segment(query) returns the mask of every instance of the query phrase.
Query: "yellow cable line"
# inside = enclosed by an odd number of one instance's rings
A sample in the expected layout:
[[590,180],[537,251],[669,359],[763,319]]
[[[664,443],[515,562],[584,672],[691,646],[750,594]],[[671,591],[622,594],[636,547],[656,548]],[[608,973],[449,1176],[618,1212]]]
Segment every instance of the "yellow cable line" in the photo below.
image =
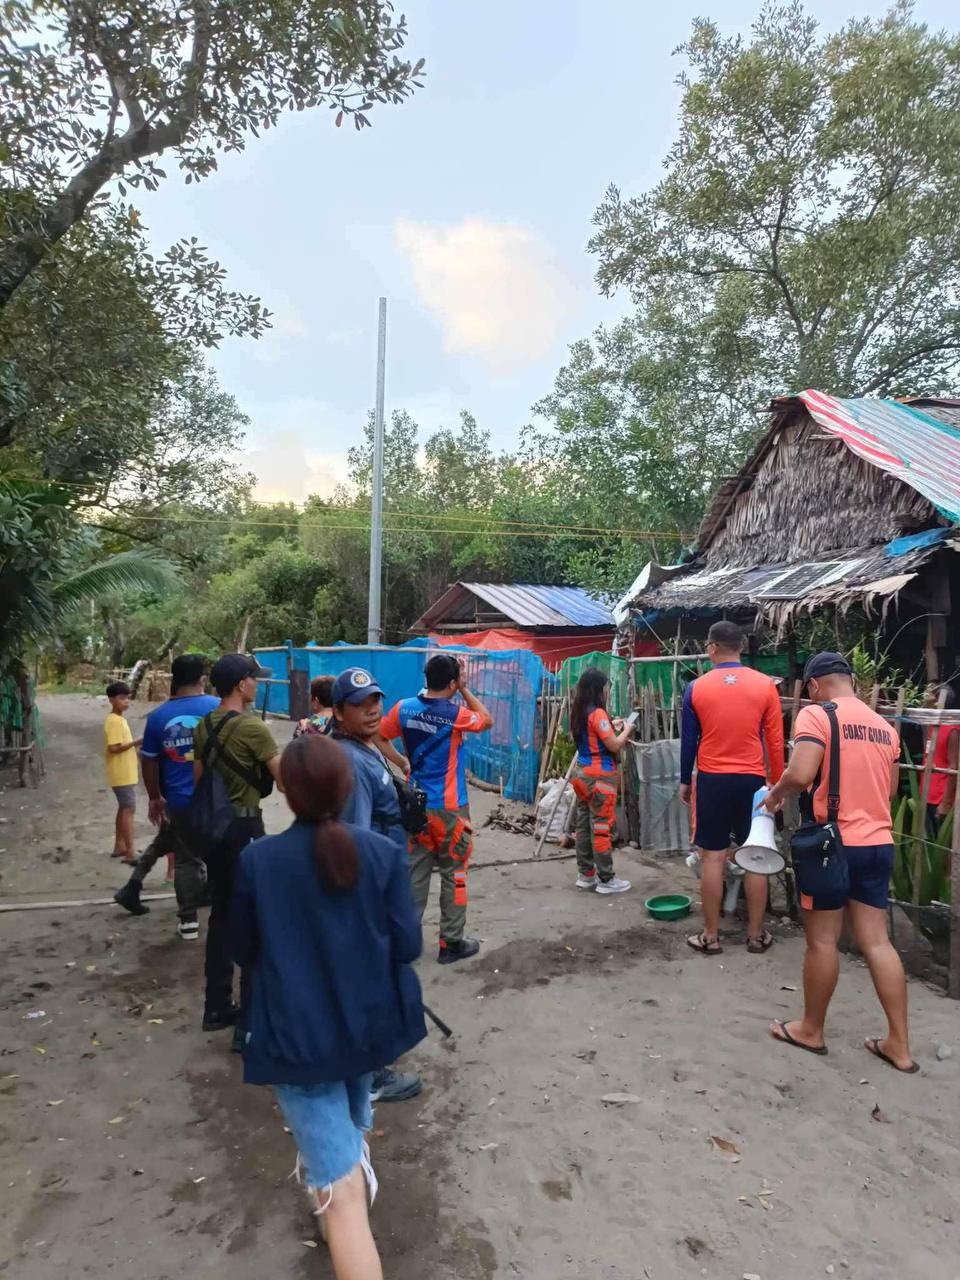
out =
[[[459,534],[510,537],[547,538],[563,536],[599,538],[608,537],[660,537],[678,539],[681,535],[671,532],[621,528],[613,528],[588,532],[571,526],[545,526],[537,531],[498,529],[446,527],[404,527],[384,524],[384,532],[407,534]],[[192,525],[219,526],[239,523],[244,528],[286,528],[291,523],[286,521],[251,521],[236,517],[207,518],[175,516],[138,515],[135,520],[176,525]],[[342,531],[370,531],[370,524],[344,524],[329,522],[324,524],[298,523],[297,530]],[[112,531],[122,535],[125,530],[118,528]],[[385,520],[393,513],[387,512]]]
[[[525,520],[510,520],[490,515],[463,513],[433,513],[410,511],[395,508],[384,510],[384,517],[394,516],[432,521],[454,520],[463,523],[481,523],[507,527],[526,527],[540,529],[554,529],[566,532],[594,532],[606,535],[613,533],[639,533],[645,536],[672,537],[682,539],[689,536],[678,531],[655,531],[609,530],[600,526],[553,524],[549,521]],[[52,488],[77,488],[86,491],[97,487],[92,484],[37,480],[30,483],[42,484]],[[268,508],[272,508],[282,504],[282,500],[277,502],[249,499],[251,505]],[[264,527],[284,527],[292,521],[264,522]],[[327,508],[317,514],[334,514],[337,508]],[[307,511],[295,507],[294,514],[298,517],[304,515]],[[132,513],[119,514],[133,514],[136,519],[149,519],[155,517],[141,516]],[[231,518],[239,521],[245,519],[241,514]],[[455,530],[462,533],[468,530]],[[248,524],[257,522],[243,521]]]

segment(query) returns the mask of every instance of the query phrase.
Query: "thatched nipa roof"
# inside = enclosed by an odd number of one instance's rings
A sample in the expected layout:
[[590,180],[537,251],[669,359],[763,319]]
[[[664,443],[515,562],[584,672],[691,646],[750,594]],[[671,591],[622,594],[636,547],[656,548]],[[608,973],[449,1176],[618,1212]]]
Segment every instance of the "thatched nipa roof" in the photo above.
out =
[[[694,556],[689,565],[652,569],[618,607],[670,613],[754,610],[782,626],[798,608],[861,603],[868,611],[877,600],[890,600],[943,545],[960,547],[946,536],[960,518],[960,401],[923,399],[913,401],[841,400],[810,391],[772,402],[772,423],[740,471],[719,488],[702,523]],[[914,535],[924,535],[912,545],[899,541]]]

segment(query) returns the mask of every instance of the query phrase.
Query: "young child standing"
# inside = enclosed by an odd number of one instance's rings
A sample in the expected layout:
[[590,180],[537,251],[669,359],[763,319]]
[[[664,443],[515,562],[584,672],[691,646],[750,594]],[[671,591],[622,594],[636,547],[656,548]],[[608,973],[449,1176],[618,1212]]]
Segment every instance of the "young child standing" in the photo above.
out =
[[104,690],[112,708],[104,723],[106,779],[116,797],[118,805],[115,826],[115,845],[112,855],[131,865],[135,860],[134,837],[134,814],[139,773],[137,751],[143,739],[133,739],[130,727],[124,717],[130,703],[130,690],[125,682],[113,682]]

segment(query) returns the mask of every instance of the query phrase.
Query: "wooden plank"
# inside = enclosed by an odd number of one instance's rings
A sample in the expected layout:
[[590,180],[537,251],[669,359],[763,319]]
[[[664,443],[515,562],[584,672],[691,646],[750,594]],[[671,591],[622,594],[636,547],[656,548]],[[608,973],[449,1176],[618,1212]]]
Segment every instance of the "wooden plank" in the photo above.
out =
[[663,664],[676,665],[699,660],[704,661],[709,660],[709,654],[696,654],[664,655],[652,657],[636,657],[629,659],[631,664]]
[[645,743],[638,759],[638,769],[640,792],[640,836],[639,843],[642,851],[651,839],[652,811],[650,791],[651,785],[651,764],[649,752],[649,744]]

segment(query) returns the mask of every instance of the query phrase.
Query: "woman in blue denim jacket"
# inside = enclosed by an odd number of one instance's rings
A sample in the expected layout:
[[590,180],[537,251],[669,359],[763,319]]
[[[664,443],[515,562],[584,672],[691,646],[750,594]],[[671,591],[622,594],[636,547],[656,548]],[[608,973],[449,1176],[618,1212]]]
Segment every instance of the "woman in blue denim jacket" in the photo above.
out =
[[252,969],[252,1000],[243,1050],[245,1082],[271,1085],[298,1146],[298,1168],[318,1214],[322,1214],[337,1280],[377,1280],[382,1274],[368,1219],[364,1175],[372,1198],[377,1189],[364,1136],[371,1125],[370,1073],[415,1046],[426,1035],[419,983],[411,965],[421,952],[422,937],[403,850],[385,836],[338,821],[351,786],[351,771],[342,749],[327,736],[303,735],[287,747],[280,765],[285,796],[297,819],[284,833],[255,841],[242,852],[234,892],[231,928],[235,960]]

